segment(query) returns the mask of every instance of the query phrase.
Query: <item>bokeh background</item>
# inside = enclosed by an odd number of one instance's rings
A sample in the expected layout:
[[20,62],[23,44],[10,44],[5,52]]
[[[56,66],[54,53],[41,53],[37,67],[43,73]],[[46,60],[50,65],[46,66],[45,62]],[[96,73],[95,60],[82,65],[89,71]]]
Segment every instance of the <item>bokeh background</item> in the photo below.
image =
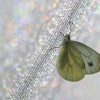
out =
[[[17,81],[16,81],[18,77],[22,77],[23,79],[25,71],[31,66],[32,62],[38,55],[37,51],[41,50],[42,46],[50,37],[52,27],[55,27],[56,22],[57,24],[57,19],[58,19],[62,16],[63,12],[64,9],[65,11],[67,4],[68,6],[71,1],[72,0],[1,0],[0,3],[0,100],[4,100],[6,95],[9,95],[14,87],[14,85],[16,85]],[[34,86],[34,90],[32,90],[32,95],[28,97],[24,100],[79,100],[90,100],[88,99],[96,100],[100,100],[100,72],[97,73],[92,75],[86,75],[84,79],[78,82],[70,82],[63,79],[58,75],[55,65],[56,59],[58,53],[58,49],[54,54],[55,56],[50,60],[45,69],[43,73],[38,77],[41,77],[36,86]],[[71,39],[76,40],[85,44],[89,46],[95,50],[100,53],[100,0],[91,0],[85,8],[85,9],[80,17],[74,25],[73,30],[71,34]]]

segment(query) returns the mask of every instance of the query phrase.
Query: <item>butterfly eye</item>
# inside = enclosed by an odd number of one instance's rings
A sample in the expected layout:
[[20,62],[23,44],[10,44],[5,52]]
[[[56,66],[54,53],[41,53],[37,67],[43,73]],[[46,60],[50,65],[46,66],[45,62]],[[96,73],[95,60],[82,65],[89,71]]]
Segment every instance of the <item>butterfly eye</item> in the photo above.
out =
[[93,65],[93,63],[92,62],[88,62],[88,65],[92,67]]
[[67,38],[70,40],[70,36],[69,34]]

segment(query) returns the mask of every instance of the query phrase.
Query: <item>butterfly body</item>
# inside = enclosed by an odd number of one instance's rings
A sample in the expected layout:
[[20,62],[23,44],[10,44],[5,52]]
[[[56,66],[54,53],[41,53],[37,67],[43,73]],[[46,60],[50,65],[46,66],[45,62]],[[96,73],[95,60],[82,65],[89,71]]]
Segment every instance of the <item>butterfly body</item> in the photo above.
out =
[[60,76],[66,80],[73,81],[78,81],[82,79],[83,79],[86,74],[92,74],[97,72],[100,71],[100,54],[95,51],[89,47],[81,43],[75,41],[71,41],[70,38],[70,36],[68,35],[66,35],[63,41],[62,41],[60,50],[58,56],[56,64],[57,69]]

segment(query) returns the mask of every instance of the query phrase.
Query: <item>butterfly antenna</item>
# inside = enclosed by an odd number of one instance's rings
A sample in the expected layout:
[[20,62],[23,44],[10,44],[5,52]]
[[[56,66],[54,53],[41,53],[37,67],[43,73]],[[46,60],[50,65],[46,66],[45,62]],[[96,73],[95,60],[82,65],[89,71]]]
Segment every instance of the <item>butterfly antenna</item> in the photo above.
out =
[[61,36],[64,38],[66,36],[63,34],[64,33],[60,31]]
[[[72,26],[73,22],[69,21],[70,28],[69,37],[72,31]],[[63,32],[61,30],[60,33],[63,38],[65,38],[65,36]]]
[[72,32],[72,28],[73,22],[69,21],[70,28],[69,37],[71,33]]

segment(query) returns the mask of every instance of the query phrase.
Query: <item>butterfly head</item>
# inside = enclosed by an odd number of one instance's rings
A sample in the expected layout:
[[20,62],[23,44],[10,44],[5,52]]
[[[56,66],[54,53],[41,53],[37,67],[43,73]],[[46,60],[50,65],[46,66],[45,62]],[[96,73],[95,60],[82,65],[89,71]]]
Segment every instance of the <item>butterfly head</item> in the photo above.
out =
[[65,37],[65,40],[70,40],[70,35],[68,33]]
[[70,40],[70,35],[68,34],[64,36],[64,39],[62,44],[64,45],[68,44],[68,43]]

